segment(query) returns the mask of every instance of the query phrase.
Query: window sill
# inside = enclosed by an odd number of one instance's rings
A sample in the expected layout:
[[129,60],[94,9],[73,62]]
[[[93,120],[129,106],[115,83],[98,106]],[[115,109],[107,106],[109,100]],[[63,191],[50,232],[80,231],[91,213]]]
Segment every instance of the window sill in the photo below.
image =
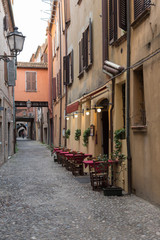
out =
[[147,125],[133,125],[132,127],[131,125],[131,129],[134,130],[132,131],[136,133],[137,132],[141,133],[139,132],[146,133],[147,131]]
[[26,92],[37,92],[37,90],[26,90]]
[[116,47],[120,46],[121,44],[127,40],[127,33],[126,32],[111,45],[114,45]]
[[83,77],[84,73],[84,71],[81,71],[78,76],[79,79]]
[[90,63],[85,69],[86,72],[88,72],[92,66],[92,63]]
[[140,25],[150,14],[150,8],[146,8],[148,9],[145,9],[145,11],[142,11],[144,12],[140,14],[137,18],[131,25],[132,28],[134,29]]

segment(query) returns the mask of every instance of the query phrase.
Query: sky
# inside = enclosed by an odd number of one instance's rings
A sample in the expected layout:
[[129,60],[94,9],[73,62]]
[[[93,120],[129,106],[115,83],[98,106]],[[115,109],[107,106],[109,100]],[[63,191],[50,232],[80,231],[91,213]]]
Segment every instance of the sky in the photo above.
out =
[[50,15],[43,12],[48,10],[49,6],[47,3],[42,2],[42,0],[14,0],[13,10],[15,23],[15,26],[18,27],[18,31],[21,32],[25,36],[26,36],[23,50],[18,57],[18,61],[29,62],[30,58],[31,58],[32,54],[36,52],[38,46],[40,45],[40,46],[44,43],[46,38],[45,34],[46,34],[47,21],[42,20],[42,18],[49,18]]

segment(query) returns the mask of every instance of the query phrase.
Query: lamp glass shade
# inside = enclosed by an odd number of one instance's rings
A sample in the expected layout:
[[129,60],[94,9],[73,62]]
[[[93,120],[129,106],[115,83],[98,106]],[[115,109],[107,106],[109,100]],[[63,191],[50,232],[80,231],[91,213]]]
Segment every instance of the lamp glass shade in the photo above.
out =
[[90,114],[88,110],[86,113],[87,116]]
[[11,52],[21,52],[23,50],[24,40],[25,40],[25,36],[21,35],[23,34],[17,31],[19,29],[15,27],[13,32],[9,33],[7,36],[7,38],[9,46]]
[[97,112],[100,113],[101,112],[101,108],[97,108]]
[[75,114],[75,118],[78,118],[78,114]]

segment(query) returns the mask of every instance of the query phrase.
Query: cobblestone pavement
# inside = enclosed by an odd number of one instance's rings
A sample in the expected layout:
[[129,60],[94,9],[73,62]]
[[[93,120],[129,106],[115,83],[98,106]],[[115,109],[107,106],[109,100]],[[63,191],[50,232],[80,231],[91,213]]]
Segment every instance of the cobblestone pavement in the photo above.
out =
[[156,240],[160,239],[160,209],[141,199],[135,196],[111,197],[104,196],[103,193],[92,191],[90,183],[84,183],[67,171],[60,165],[54,162],[50,155],[50,151],[43,145],[34,141],[18,141],[18,153],[14,155],[11,159],[0,168],[0,240],[31,240],[35,239],[40,240],[109,240]]

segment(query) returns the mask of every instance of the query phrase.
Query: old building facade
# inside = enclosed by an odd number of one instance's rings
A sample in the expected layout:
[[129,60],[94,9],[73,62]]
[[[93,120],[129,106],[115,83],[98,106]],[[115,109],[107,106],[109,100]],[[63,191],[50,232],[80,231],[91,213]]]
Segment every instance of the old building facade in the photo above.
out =
[[[13,87],[9,85],[8,81],[8,77],[7,62],[0,60],[0,165],[4,163],[14,152],[14,147],[13,126]],[[11,2],[8,0],[4,0],[0,1],[0,37],[0,55],[10,55],[9,47],[8,46],[6,36],[9,31],[13,31],[14,25],[14,21]]]

